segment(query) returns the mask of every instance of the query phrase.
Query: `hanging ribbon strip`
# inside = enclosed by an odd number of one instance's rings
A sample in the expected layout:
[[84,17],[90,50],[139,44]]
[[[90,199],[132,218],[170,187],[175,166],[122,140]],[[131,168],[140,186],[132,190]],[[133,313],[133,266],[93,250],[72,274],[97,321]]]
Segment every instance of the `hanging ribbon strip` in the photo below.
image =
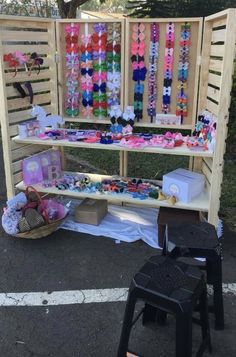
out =
[[86,22],[85,27],[85,34],[81,36],[82,45],[81,46],[80,66],[81,68],[81,78],[82,100],[82,106],[83,104],[82,112],[85,117],[90,117],[92,113],[93,109],[93,82],[92,78],[93,72],[93,58],[92,51],[91,34],[88,34],[88,25]]
[[148,113],[148,117],[149,115],[152,123],[154,118],[156,114],[157,89],[157,62],[158,58],[159,42],[159,24],[153,22],[150,26],[150,37],[149,58],[149,66],[148,87],[148,107],[147,111]]
[[92,36],[93,60],[94,60],[93,67],[93,112],[94,116],[98,117],[102,117],[107,116],[107,97],[106,93],[107,71],[107,65],[106,61],[107,53],[106,55],[107,37],[107,29],[106,24],[97,23],[93,25],[94,32]]
[[145,26],[143,23],[133,24],[132,40],[131,47],[131,55],[132,53],[131,59],[132,63],[133,75],[132,79],[136,82],[134,86],[134,111],[137,122],[143,118],[143,102],[144,84],[140,82],[145,81],[147,70],[145,66],[144,60],[145,48],[146,46],[144,41],[145,39]]
[[120,74],[121,68],[121,24],[111,23],[108,26],[108,38],[106,50],[107,50],[107,97],[108,109],[111,109],[111,106],[118,105],[120,104],[120,98],[121,76],[121,72]]
[[170,23],[166,25],[166,42],[165,53],[164,74],[163,95],[162,108],[162,112],[166,114],[170,111],[171,93],[172,76],[173,70],[173,63],[174,55],[173,57],[174,47],[174,25],[171,21]]
[[189,58],[190,38],[191,28],[190,24],[186,22],[186,23],[182,24],[181,29],[181,36],[179,44],[180,48],[179,58],[178,71],[178,89],[180,90],[177,95],[177,99],[176,114],[177,116],[181,116],[181,123],[183,123],[183,118],[187,116],[188,115],[187,106],[188,99],[184,91],[186,90],[187,86],[188,73],[189,65]]
[[67,91],[65,101],[65,113],[69,116],[74,117],[79,114],[79,92],[78,87],[79,65],[78,42],[79,29],[79,25],[71,23],[72,24],[65,25],[65,30],[66,52],[66,74],[67,82],[66,80]]

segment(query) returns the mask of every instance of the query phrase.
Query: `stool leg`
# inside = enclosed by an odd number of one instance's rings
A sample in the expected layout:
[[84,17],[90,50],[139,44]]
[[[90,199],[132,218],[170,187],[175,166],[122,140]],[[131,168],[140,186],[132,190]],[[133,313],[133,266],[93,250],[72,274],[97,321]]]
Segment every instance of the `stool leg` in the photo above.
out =
[[209,258],[208,257],[206,261],[207,273],[207,279],[208,283],[213,285],[213,307],[209,308],[211,312],[214,312],[215,316],[215,328],[216,330],[220,330],[224,329],[224,312],[223,303],[222,280],[222,270],[221,255],[215,254],[214,257]]
[[223,330],[224,328],[224,311],[223,302],[222,281],[222,269],[221,256],[218,256],[216,262],[215,260],[214,268],[215,280],[213,284],[213,298],[215,317],[215,329],[219,330]]
[[176,357],[191,357],[192,355],[192,314],[190,313],[183,313],[181,314],[177,314],[176,317]]
[[136,301],[136,300],[132,295],[134,294],[130,293],[132,294],[129,293],[128,299],[126,305],[125,312],[122,329],[119,345],[118,350],[117,357],[126,357],[127,351],[128,351],[128,347],[129,339],[131,331],[133,318]]
[[196,357],[198,357],[202,356],[204,351],[205,351],[206,347],[208,347],[209,352],[212,352],[211,338],[210,333],[209,319],[208,310],[207,294],[206,285],[200,297],[199,305],[200,311],[200,320],[202,332],[202,343],[196,355]]
[[149,304],[145,303],[144,312],[143,310],[142,324],[144,325],[150,322],[153,323],[157,322],[156,321],[157,308]]

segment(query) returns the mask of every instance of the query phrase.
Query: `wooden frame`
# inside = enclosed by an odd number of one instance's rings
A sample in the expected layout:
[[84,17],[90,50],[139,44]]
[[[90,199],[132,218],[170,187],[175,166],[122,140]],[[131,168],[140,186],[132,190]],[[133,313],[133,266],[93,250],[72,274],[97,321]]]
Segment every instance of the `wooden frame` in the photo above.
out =
[[[21,164],[23,158],[45,149],[45,147],[28,144],[16,144],[12,139],[18,132],[18,123],[31,119],[31,105],[28,96],[22,99],[20,95],[13,86],[13,82],[19,82],[24,88],[24,81],[31,81],[34,94],[34,99],[33,103],[41,105],[49,112],[56,114],[58,110],[57,85],[56,81],[57,75],[57,70],[55,60],[55,54],[56,50],[55,43],[55,24],[53,20],[49,19],[44,19],[24,17],[6,16],[0,16],[0,23],[1,30],[0,35],[0,51],[1,55],[0,68],[0,79],[1,83],[0,90],[0,96],[1,112],[0,112],[5,170],[7,191],[7,196],[10,197],[15,193],[15,185],[22,180]],[[3,60],[3,54],[12,53],[17,50],[23,52],[30,53],[35,52],[44,58],[44,63],[38,75],[36,69],[31,71],[30,77],[23,66],[17,69],[16,76],[14,68],[9,68],[7,64]]]
[[[204,24],[203,46],[200,58],[202,19],[141,19],[147,24],[154,21],[161,23],[162,28],[168,21],[174,21],[179,32],[179,27],[182,22],[188,21],[195,25],[194,50],[190,56],[196,56],[193,66],[190,89],[192,95],[191,114],[179,129],[194,129],[196,114],[205,108],[218,117],[216,145],[214,152],[187,152],[182,149],[170,151],[162,149],[153,149],[135,150],[141,152],[153,152],[157,154],[163,153],[171,155],[186,155],[190,157],[190,166],[193,170],[202,172],[206,178],[206,191],[202,197],[186,206],[180,202],[174,207],[194,209],[208,212],[208,221],[217,226],[217,221],[220,199],[225,141],[227,134],[228,111],[230,103],[230,94],[232,82],[233,65],[236,35],[236,9],[230,9],[205,18]],[[55,21],[46,19],[0,16],[0,25],[2,29],[0,35],[0,50],[2,54],[18,49],[23,52],[33,50],[45,56],[45,66],[38,75],[33,71],[30,80],[32,81],[35,94],[33,103],[43,105],[47,112],[58,113],[58,90],[59,86],[59,112],[63,114],[63,80],[62,76],[63,60],[57,65],[54,57],[57,43],[57,52],[61,60],[63,44],[61,40],[63,24],[70,22],[77,22],[83,25],[87,22],[91,23],[104,21],[101,19],[77,20],[56,20],[57,37],[55,41]],[[22,182],[21,164],[23,158],[34,154],[55,145],[52,141],[44,142],[36,138],[23,140],[16,137],[18,124],[31,118],[29,101],[27,97],[23,99],[15,91],[12,85],[16,80],[23,84],[29,77],[23,68],[18,71],[16,79],[12,76],[12,72],[0,58],[0,83],[1,123],[7,191],[8,198],[14,194],[15,188],[20,189],[25,188]],[[137,23],[140,19],[115,20],[121,24],[123,40],[122,69],[122,83],[121,96],[122,106],[129,104],[132,93],[132,84],[130,80],[130,71],[129,56],[124,57],[124,53],[129,53],[130,27],[133,23]],[[106,149],[120,151],[120,175],[127,176],[127,154],[130,150],[126,148],[106,147]],[[116,201],[123,201],[137,204],[157,206],[168,206],[166,202],[151,201],[143,202],[134,199],[130,201],[127,197],[118,197]],[[70,122],[74,121],[81,122],[104,123],[109,124],[108,119],[88,119],[78,118],[65,118]],[[83,147],[83,143],[56,143],[57,146],[72,146]],[[154,127],[165,127],[150,123],[145,120],[137,126]],[[44,192],[59,193],[54,189],[40,189]],[[98,149],[105,148],[98,144],[93,144],[90,148]],[[160,83],[159,92],[162,87],[162,79]],[[114,20],[104,19],[108,23]],[[198,80],[200,69],[200,83]],[[199,86],[199,99],[197,95]]]

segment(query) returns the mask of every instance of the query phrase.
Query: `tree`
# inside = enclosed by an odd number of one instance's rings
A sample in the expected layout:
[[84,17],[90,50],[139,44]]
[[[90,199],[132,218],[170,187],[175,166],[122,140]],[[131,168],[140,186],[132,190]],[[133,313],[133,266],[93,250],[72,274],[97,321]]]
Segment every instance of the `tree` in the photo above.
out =
[[15,0],[11,0],[10,2],[7,0],[0,0],[0,13],[11,15],[31,16],[46,17],[52,17],[57,7],[55,0],[19,0],[21,1]]
[[60,15],[63,18],[76,18],[76,16],[77,8],[79,7],[88,1],[89,0],[71,0],[67,1],[63,0],[56,0]]
[[230,7],[236,7],[236,3],[235,0],[175,0],[129,0],[127,7],[130,11],[129,15],[136,17],[191,17],[206,16],[217,12]]

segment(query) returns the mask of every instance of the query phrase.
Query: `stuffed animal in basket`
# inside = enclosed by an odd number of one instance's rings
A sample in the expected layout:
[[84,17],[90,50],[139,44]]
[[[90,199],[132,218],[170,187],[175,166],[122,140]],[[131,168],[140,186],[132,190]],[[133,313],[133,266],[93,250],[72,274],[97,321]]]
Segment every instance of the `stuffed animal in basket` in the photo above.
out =
[[18,224],[20,220],[22,217],[22,210],[20,209],[26,205],[27,201],[26,195],[22,192],[21,192],[14,197],[7,201],[7,206],[8,207],[4,208],[4,212],[2,216],[2,225],[6,233],[13,235],[19,233],[19,229]]

